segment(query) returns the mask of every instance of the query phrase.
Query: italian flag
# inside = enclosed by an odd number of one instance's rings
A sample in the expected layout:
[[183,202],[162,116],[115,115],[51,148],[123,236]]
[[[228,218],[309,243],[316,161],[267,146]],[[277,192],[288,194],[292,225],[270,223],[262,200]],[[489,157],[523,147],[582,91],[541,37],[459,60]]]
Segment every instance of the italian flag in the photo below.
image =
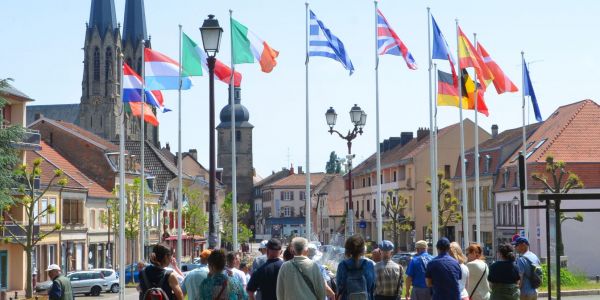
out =
[[270,73],[277,63],[275,59],[278,56],[279,52],[273,49],[264,41],[247,28],[247,27],[233,19],[231,19],[232,25],[232,36],[234,64],[249,63],[259,62],[261,66],[261,70],[266,73]]
[[[205,51],[195,42],[184,33],[182,35],[182,61],[181,63],[184,76],[203,76],[203,70],[208,72],[207,57]],[[231,76],[231,69],[226,65],[217,59],[215,65],[215,70],[214,68],[215,75],[220,81],[229,84]],[[235,72],[234,77],[234,86],[239,87],[241,83],[242,76],[239,72]]]

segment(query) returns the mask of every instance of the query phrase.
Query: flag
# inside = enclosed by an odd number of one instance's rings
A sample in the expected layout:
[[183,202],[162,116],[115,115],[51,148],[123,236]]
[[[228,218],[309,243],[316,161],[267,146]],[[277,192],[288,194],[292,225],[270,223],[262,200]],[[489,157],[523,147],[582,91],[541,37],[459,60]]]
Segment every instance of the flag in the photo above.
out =
[[245,26],[234,19],[231,19],[232,25],[232,45],[234,56],[233,54],[234,59],[233,64],[250,63],[260,62],[262,72],[270,73],[277,63],[275,59],[279,54],[279,52],[273,49],[263,40]]
[[527,65],[524,59],[523,60],[523,95],[526,96],[530,96],[535,115],[536,120],[540,122],[543,120],[540,111],[536,97],[534,91],[529,74],[528,70]]
[[339,61],[343,65],[345,69],[349,70],[351,76],[354,71],[354,68],[350,59],[341,40],[338,39],[316,16],[311,9],[310,14],[309,45],[309,56],[318,56],[327,57]]
[[477,52],[472,44],[469,40],[465,35],[460,27],[458,27],[458,44],[459,68],[464,69],[468,67],[473,67],[482,83],[484,83],[483,87],[485,90],[486,82],[490,82],[493,80],[493,76],[489,70],[484,62],[483,58]]
[[477,48],[478,54],[482,57],[484,62],[493,76],[493,82],[495,87],[498,94],[501,94],[507,92],[516,92],[519,90],[515,85],[505,74],[502,70],[491,57],[490,55],[481,44],[482,43],[477,42]]
[[435,20],[431,14],[433,34],[432,53],[432,59],[448,60],[451,68],[453,83],[454,87],[458,87],[458,79],[454,64],[456,63],[452,55],[447,42],[445,38],[441,32]]
[[389,54],[398,56],[402,55],[409,69],[416,70],[417,66],[415,61],[412,55],[406,46],[390,26],[386,19],[383,15],[379,9],[377,9],[377,31],[378,53],[380,55]]
[[171,109],[166,108],[164,105],[164,100],[161,91],[157,90],[150,91],[146,90],[145,92],[146,96],[146,103],[147,103],[159,109],[163,113],[171,111]]
[[[189,76],[203,76],[203,69],[208,72],[207,57],[206,52],[184,33],[182,34],[182,68],[185,74]],[[231,69],[226,65],[217,59],[215,63],[215,76],[223,82],[229,84],[231,73]],[[234,86],[239,87],[242,79],[242,75],[236,71],[234,77]]]
[[[153,112],[151,107],[146,103],[145,102],[144,111],[144,121],[151,124],[155,127],[159,125],[159,123],[154,113]],[[129,102],[128,104],[130,108],[133,115],[137,117],[140,117],[142,112],[141,113],[142,107],[141,109],[142,102]]]
[[142,81],[141,77],[128,65],[125,63],[123,64],[122,95],[122,102],[142,102],[142,96],[141,92],[143,88]]
[[[458,90],[454,85],[453,77],[451,74],[438,70],[438,83],[437,106],[450,106],[459,107],[458,96]],[[475,83],[471,78],[466,70],[462,69],[462,108],[468,110],[475,110]],[[478,87],[477,92],[477,111],[489,117],[489,112],[484,99],[484,90]]]
[[[144,68],[146,88],[148,90],[175,90],[179,89],[179,64],[174,60],[159,52],[153,50],[149,48],[144,48]],[[187,89],[191,88],[191,80],[183,73],[182,76],[181,89]]]

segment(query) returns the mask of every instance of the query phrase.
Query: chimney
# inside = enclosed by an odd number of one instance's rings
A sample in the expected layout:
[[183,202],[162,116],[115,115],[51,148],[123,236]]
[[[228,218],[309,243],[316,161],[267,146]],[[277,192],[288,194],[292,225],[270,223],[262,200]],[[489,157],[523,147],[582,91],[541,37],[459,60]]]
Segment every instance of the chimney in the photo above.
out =
[[165,147],[167,151],[171,152],[170,151],[170,144],[167,142]]
[[302,167],[303,166],[298,166],[298,174],[304,174]]
[[292,163],[289,170],[289,174],[291,175],[296,174],[294,172],[294,168]]
[[189,149],[188,153],[195,159],[193,160],[197,160],[197,149]]
[[493,124],[491,128],[492,136],[492,138],[496,138],[498,135],[498,126],[497,124]]
[[35,121],[42,118],[43,116],[43,114],[41,113],[35,113],[34,116],[34,121]]
[[400,145],[403,146],[410,142],[413,138],[413,132],[401,132],[400,141]]
[[428,136],[429,134],[429,129],[428,129],[424,127],[423,128],[419,127],[417,131],[417,141],[419,141],[424,138]]

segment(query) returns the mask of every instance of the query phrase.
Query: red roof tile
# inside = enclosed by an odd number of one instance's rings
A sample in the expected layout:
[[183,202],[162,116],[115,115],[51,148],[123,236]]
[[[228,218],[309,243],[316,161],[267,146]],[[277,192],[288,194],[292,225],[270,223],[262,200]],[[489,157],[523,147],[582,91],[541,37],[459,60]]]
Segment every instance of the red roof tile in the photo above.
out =
[[[272,188],[293,187],[302,187],[306,185],[306,174],[292,174],[269,185],[268,187]],[[323,173],[311,173],[310,177],[311,185],[312,186],[319,184],[323,180],[327,174]]]

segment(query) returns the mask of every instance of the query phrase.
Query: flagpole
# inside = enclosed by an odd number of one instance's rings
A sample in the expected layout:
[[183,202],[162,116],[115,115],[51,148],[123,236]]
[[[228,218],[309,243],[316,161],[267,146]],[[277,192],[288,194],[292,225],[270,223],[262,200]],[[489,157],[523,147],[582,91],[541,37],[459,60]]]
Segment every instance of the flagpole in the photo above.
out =
[[233,235],[233,251],[237,253],[238,247],[238,229],[237,206],[237,181],[236,138],[235,122],[236,124],[234,93],[235,61],[234,57],[233,34],[233,28],[232,9],[229,10],[230,16],[230,29],[231,51],[231,73],[229,90],[229,94],[231,114],[231,149],[232,179],[232,213]]
[[[481,225],[480,202],[480,195],[479,160],[479,139],[478,132],[479,134],[478,117],[478,88],[477,83],[478,75],[476,71],[475,73],[474,108],[475,108],[474,112],[475,114],[474,118],[475,122],[474,137],[474,157],[475,179],[475,187],[474,191],[475,201],[475,207],[476,221],[475,219],[476,229],[475,233],[476,235],[476,243],[481,244]],[[478,34],[474,33],[474,42],[476,48],[477,46],[477,35]]]
[[462,209],[463,217],[462,215],[463,223],[463,244],[462,242],[463,250],[467,248],[469,240],[468,213],[468,201],[465,200],[468,198],[467,192],[466,181],[466,167],[465,158],[464,135],[463,113],[462,96],[462,72],[460,68],[460,46],[459,38],[460,40],[459,29],[459,22],[456,18],[457,49],[457,55],[459,60],[458,67],[458,92],[459,96],[458,100],[459,104],[460,129],[461,167],[462,195]]
[[[434,121],[434,128],[433,132],[434,138],[433,137],[434,145],[433,143],[434,153],[434,166],[435,174],[432,181],[435,185],[435,190],[432,192],[435,192],[436,206],[436,220],[436,224],[437,236],[439,237],[439,189],[440,179],[438,176],[438,149],[437,112],[437,93],[438,95],[437,84],[438,78],[437,65],[438,64],[434,63],[433,81],[434,83],[433,87],[434,91],[433,93],[434,97],[433,101],[434,115],[433,119]],[[437,248],[433,252],[437,254]]]
[[310,221],[311,205],[310,169],[309,136],[309,25],[309,3],[305,1],[306,13],[306,44],[305,73],[305,88],[306,100],[305,98],[306,106],[305,104],[306,110],[306,171],[305,204],[305,217],[306,237],[310,242],[311,236],[311,225]]
[[177,243],[176,254],[177,264],[181,267],[182,241],[182,211],[183,207],[182,164],[182,103],[181,98],[182,76],[182,25],[179,25],[179,68],[178,101],[178,152],[177,157],[178,177],[177,208],[178,206],[177,215]]
[[[376,0],[374,1],[375,15],[375,89],[376,111],[376,169],[377,183],[376,206],[376,219],[377,241],[380,242],[383,240],[382,233],[383,225],[382,225],[381,202],[382,191],[381,174],[381,160],[380,137],[379,103],[379,91],[378,68],[379,64],[378,47],[377,32],[378,28],[377,21],[377,8],[378,2]],[[396,248],[400,245],[395,245]]]
[[141,55],[141,73],[143,78],[142,83],[142,96],[141,111],[140,122],[141,126],[140,131],[140,147],[141,159],[140,166],[141,164],[140,187],[141,188],[140,195],[140,218],[139,222],[140,230],[140,245],[141,249],[140,253],[140,260],[145,260],[145,213],[144,215],[145,207],[145,153],[144,149],[145,147],[144,143],[145,139],[145,121],[144,119],[145,115],[144,111],[146,102],[145,87],[145,42],[143,39],[141,42],[142,57]]
[[[526,126],[525,109],[526,105],[525,96],[525,66],[524,51],[521,51],[522,59],[522,68],[523,72],[522,79],[522,118],[523,122],[522,131],[522,150],[525,161],[524,167],[525,179],[524,194],[524,198],[522,202],[524,206],[528,206],[528,201],[527,197],[528,193],[527,162],[527,151],[526,130]],[[523,223],[524,227],[525,237],[529,237],[529,216],[527,212],[522,209],[523,213]]]
[[[437,180],[434,143],[436,143],[434,136],[433,104],[432,85],[432,60],[431,37],[431,20],[430,7],[427,7],[428,23],[428,44],[429,62],[428,67],[429,77],[429,108],[430,130],[430,167],[431,197],[432,229],[432,243],[435,244],[439,238],[439,210],[437,192]],[[434,255],[438,254],[435,246],[433,250]]]
[[[125,160],[124,156],[125,150],[125,132],[124,125],[125,104],[123,101],[123,60],[124,56],[119,49],[119,56],[120,60],[119,63],[121,76],[120,77],[120,83],[121,113],[119,117],[119,122],[120,126],[119,131],[119,270],[120,274],[125,274],[125,252],[126,248],[125,243],[126,243],[125,236],[125,213],[126,209],[125,202]],[[125,300],[125,288],[119,288],[119,300]],[[125,287],[125,276],[119,276],[119,287]]]

